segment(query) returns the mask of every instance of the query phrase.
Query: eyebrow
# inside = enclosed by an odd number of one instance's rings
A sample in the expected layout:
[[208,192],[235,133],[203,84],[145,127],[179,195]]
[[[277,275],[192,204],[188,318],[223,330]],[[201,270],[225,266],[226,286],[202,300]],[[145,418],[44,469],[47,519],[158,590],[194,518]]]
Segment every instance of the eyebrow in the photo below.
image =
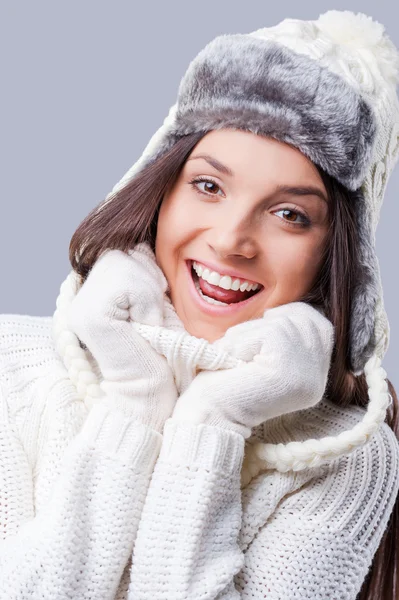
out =
[[[317,187],[311,186],[290,186],[281,184],[277,186],[276,191],[278,193],[287,194],[291,194],[299,196],[315,195],[317,196],[327,203],[329,202],[323,191]],[[189,158],[188,158],[186,162],[197,159],[203,159],[209,164],[217,170],[222,173],[229,176],[234,176],[233,172],[230,168],[223,164],[215,158],[207,154],[198,154]]]

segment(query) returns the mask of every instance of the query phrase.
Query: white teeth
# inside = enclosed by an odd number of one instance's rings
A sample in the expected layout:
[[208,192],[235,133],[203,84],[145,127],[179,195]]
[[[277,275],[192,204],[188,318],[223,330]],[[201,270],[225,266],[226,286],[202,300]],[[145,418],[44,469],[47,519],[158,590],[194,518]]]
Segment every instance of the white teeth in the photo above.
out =
[[224,289],[227,290],[231,289],[232,283],[232,278],[229,276],[222,276],[220,279],[219,283],[218,285]]
[[208,281],[208,279],[211,273],[209,269],[205,268],[204,268],[201,276],[204,280]]
[[195,286],[197,290],[203,299],[210,304],[226,306],[227,306],[230,304],[219,301],[218,301],[205,295],[200,288],[199,282],[197,281],[195,281]]
[[231,285],[231,289],[234,291],[238,291],[240,287],[240,281],[239,279],[235,279],[232,283]]
[[217,272],[213,271],[209,274],[209,275],[207,279],[208,283],[222,287],[220,283],[221,279],[221,277]]
[[261,285],[257,283],[252,284],[247,281],[236,278],[234,279],[227,275],[222,276],[215,271],[211,271],[207,268],[205,268],[197,262],[193,261],[193,267],[198,276],[201,277],[210,284],[218,286],[226,290],[231,289],[235,291],[256,291]]

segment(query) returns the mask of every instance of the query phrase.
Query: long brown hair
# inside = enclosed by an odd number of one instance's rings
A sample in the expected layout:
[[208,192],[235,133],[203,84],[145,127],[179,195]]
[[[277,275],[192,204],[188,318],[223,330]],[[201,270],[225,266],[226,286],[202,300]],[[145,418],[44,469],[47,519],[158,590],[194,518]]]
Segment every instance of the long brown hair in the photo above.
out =
[[[69,261],[83,283],[99,255],[107,249],[118,249],[125,251],[142,241],[148,241],[154,250],[159,209],[164,195],[176,180],[187,158],[205,133],[199,132],[182,137],[167,153],[139,172],[131,182],[122,189],[109,196],[86,216],[72,236],[69,251]],[[345,188],[321,169],[317,167],[328,193],[330,229],[321,268],[310,292],[300,300],[323,305],[326,315],[335,326],[335,344],[331,364],[331,375],[326,392],[330,400],[341,406],[353,404],[365,407],[368,403],[368,388],[364,373],[356,378],[351,372],[348,342],[349,336],[350,301],[359,270],[358,241],[355,217],[356,204],[360,197]],[[397,498],[389,522],[359,594],[356,600],[396,600],[399,587],[399,574],[396,566],[399,562],[398,552],[399,540],[399,499]],[[398,398],[392,383],[387,380],[393,402],[388,409],[386,421],[399,440]]]

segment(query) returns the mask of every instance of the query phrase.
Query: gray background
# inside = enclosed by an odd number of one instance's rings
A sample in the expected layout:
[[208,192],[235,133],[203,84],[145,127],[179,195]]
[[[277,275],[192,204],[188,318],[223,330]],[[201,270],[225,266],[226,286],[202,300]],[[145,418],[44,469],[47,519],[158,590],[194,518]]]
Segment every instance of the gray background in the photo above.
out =
[[[399,47],[398,11],[393,2],[357,1],[335,2],[319,0],[308,2],[233,2],[228,0],[189,2],[102,2],[69,0],[62,1],[0,2],[1,118],[0,152],[1,156],[0,313],[46,316],[53,314],[60,285],[69,272],[68,247],[73,232],[91,209],[101,201],[139,156],[175,101],[179,83],[190,61],[214,36],[226,33],[243,33],[274,24],[285,18],[315,19],[325,10],[338,9],[364,12],[384,25],[393,42]],[[396,246],[399,215],[399,169],[398,165],[389,182],[377,233],[377,247],[384,290],[384,297],[391,328],[391,342],[383,364],[393,385],[398,386],[399,320],[397,313],[397,250]]]

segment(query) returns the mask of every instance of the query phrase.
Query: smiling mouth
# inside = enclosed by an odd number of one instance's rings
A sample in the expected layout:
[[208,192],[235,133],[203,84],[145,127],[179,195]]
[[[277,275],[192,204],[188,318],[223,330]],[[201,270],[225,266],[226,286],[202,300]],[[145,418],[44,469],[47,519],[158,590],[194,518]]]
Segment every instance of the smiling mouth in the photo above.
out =
[[198,293],[202,296],[202,298],[212,304],[224,305],[235,304],[245,301],[257,294],[265,288],[262,286],[256,290],[246,291],[241,292],[240,290],[236,291],[230,289],[228,290],[222,288],[216,285],[211,284],[198,276],[193,267],[192,261],[190,270],[193,281]]

